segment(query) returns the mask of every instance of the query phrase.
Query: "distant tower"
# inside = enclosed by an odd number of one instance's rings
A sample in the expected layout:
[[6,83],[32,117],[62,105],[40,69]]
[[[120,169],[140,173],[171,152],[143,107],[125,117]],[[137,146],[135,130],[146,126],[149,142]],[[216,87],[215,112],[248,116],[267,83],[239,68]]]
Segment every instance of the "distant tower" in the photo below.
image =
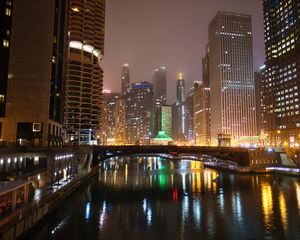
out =
[[130,85],[130,69],[128,64],[124,64],[122,67],[122,74],[121,78],[122,82],[121,91],[122,95],[125,95],[129,89]]
[[173,120],[173,139],[176,141],[180,142],[184,142],[185,140],[185,109],[184,105],[185,97],[185,84],[182,73],[180,73],[177,82],[177,95],[176,102],[173,106],[173,112],[172,116]]
[[177,81],[177,97],[176,104],[178,105],[182,105],[185,100],[185,82],[183,78],[183,74],[181,72],[179,75],[179,79]]
[[230,145],[230,138],[234,140],[238,143],[239,139],[244,136],[254,136],[257,134],[255,102],[255,95],[252,48],[252,39],[251,16],[242,14],[225,12],[219,12],[209,24],[209,42],[208,44],[209,76],[211,114],[211,132],[212,144],[226,145]]
[[158,69],[156,69],[153,77],[153,81],[154,95],[155,101],[160,103],[160,105],[166,105],[167,101],[167,74],[166,69],[165,67],[161,67]]

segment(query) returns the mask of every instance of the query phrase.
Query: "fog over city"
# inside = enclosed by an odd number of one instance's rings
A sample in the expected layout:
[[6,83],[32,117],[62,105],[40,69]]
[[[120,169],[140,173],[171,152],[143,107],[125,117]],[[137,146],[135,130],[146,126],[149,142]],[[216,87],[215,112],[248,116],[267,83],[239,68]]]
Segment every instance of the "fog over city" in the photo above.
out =
[[252,15],[254,70],[258,70],[264,62],[263,22],[262,4],[261,0],[213,0],[209,1],[199,0],[111,0],[106,2],[106,17],[105,54],[101,65],[104,69],[104,87],[113,91],[120,91],[121,81],[121,65],[126,62],[130,65],[131,82],[149,81],[152,82],[152,76],[155,69],[160,66],[166,66],[168,75],[168,102],[173,103],[175,99],[175,84],[178,74],[182,72],[186,81],[187,89],[191,88],[193,81],[202,81],[202,68],[201,61],[205,54],[206,46],[208,42],[208,26],[210,22],[219,10],[248,14]]

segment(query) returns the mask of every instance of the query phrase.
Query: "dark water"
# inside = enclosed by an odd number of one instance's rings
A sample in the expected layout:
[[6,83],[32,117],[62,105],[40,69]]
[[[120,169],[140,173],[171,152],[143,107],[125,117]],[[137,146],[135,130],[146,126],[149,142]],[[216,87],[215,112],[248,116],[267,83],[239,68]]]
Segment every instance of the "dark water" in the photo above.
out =
[[107,161],[100,170],[99,177],[83,191],[77,195],[56,214],[52,216],[47,225],[40,229],[29,239],[173,239],[300,239],[300,179],[286,176],[266,175],[244,175],[224,173],[204,168],[199,162],[187,161],[172,161],[159,158],[149,157],[145,158],[123,158]]

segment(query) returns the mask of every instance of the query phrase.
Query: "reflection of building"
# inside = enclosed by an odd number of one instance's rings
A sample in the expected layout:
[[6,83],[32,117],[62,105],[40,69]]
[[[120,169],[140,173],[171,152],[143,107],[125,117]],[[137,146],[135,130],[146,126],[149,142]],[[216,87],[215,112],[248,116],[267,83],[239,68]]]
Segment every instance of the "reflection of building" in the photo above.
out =
[[208,56],[206,55],[202,62],[203,74],[203,81],[201,85],[199,84],[195,90],[194,97],[194,121],[195,141],[196,146],[210,146],[210,90],[209,86],[208,67]]
[[299,24],[300,22],[299,1],[281,0],[283,1],[264,1],[265,46],[266,59],[262,86],[263,104],[263,130],[268,133],[271,141],[271,145],[299,146],[300,140],[300,112],[299,108],[300,96],[300,60],[299,55],[300,47],[299,38],[300,40]]
[[257,132],[256,127],[255,95],[252,50],[252,41],[251,16],[240,14],[224,12],[219,12],[214,19],[210,22],[209,29],[209,39],[208,48],[210,99],[211,113],[211,132],[212,144],[217,144],[218,134],[231,134],[234,141],[238,141],[241,136],[255,136]]
[[126,95],[126,139],[128,144],[148,144],[150,137],[150,127],[151,115],[153,104],[153,85],[147,82],[142,82],[138,83],[132,83],[130,90]]
[[66,73],[66,89],[65,118],[65,124],[67,128],[67,133],[68,141],[78,144],[87,144],[96,139],[96,134],[100,131],[101,111],[101,100],[103,80],[103,71],[99,65],[104,49],[104,31],[105,9],[105,0],[70,0],[68,4],[69,5],[68,18],[68,42],[69,46]]
[[126,95],[126,94],[130,87],[130,69],[128,64],[124,64],[122,67],[121,84],[122,84],[121,87],[121,91],[122,95]]
[[[61,0],[59,1],[48,0],[40,1],[31,0],[25,1],[13,1],[13,9],[11,10],[11,0],[1,2],[6,4],[6,15],[13,15],[11,32],[7,27],[5,34],[11,36],[9,43],[7,38],[3,43],[6,46],[10,46],[9,61],[6,108],[5,117],[2,121],[1,130],[1,140],[14,143],[17,141],[21,144],[40,146],[58,146],[62,144],[63,101],[64,64],[66,31],[66,1]],[[1,90],[4,90],[1,94],[0,98],[5,102],[5,89],[6,76],[1,76]],[[1,64],[4,59],[1,54]],[[2,105],[1,111],[4,110]]]

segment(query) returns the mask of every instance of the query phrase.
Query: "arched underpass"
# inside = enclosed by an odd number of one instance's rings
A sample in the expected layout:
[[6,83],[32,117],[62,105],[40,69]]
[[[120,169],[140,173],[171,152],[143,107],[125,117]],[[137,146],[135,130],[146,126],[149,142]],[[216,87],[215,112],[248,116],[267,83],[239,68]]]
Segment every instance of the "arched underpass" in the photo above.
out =
[[218,159],[230,161],[235,162],[238,166],[245,167],[250,165],[249,149],[241,148],[215,147],[207,147],[185,146],[93,146],[93,163],[98,164],[99,162],[112,157],[121,156],[149,154],[170,154],[174,156],[178,156],[181,154],[209,155]]

